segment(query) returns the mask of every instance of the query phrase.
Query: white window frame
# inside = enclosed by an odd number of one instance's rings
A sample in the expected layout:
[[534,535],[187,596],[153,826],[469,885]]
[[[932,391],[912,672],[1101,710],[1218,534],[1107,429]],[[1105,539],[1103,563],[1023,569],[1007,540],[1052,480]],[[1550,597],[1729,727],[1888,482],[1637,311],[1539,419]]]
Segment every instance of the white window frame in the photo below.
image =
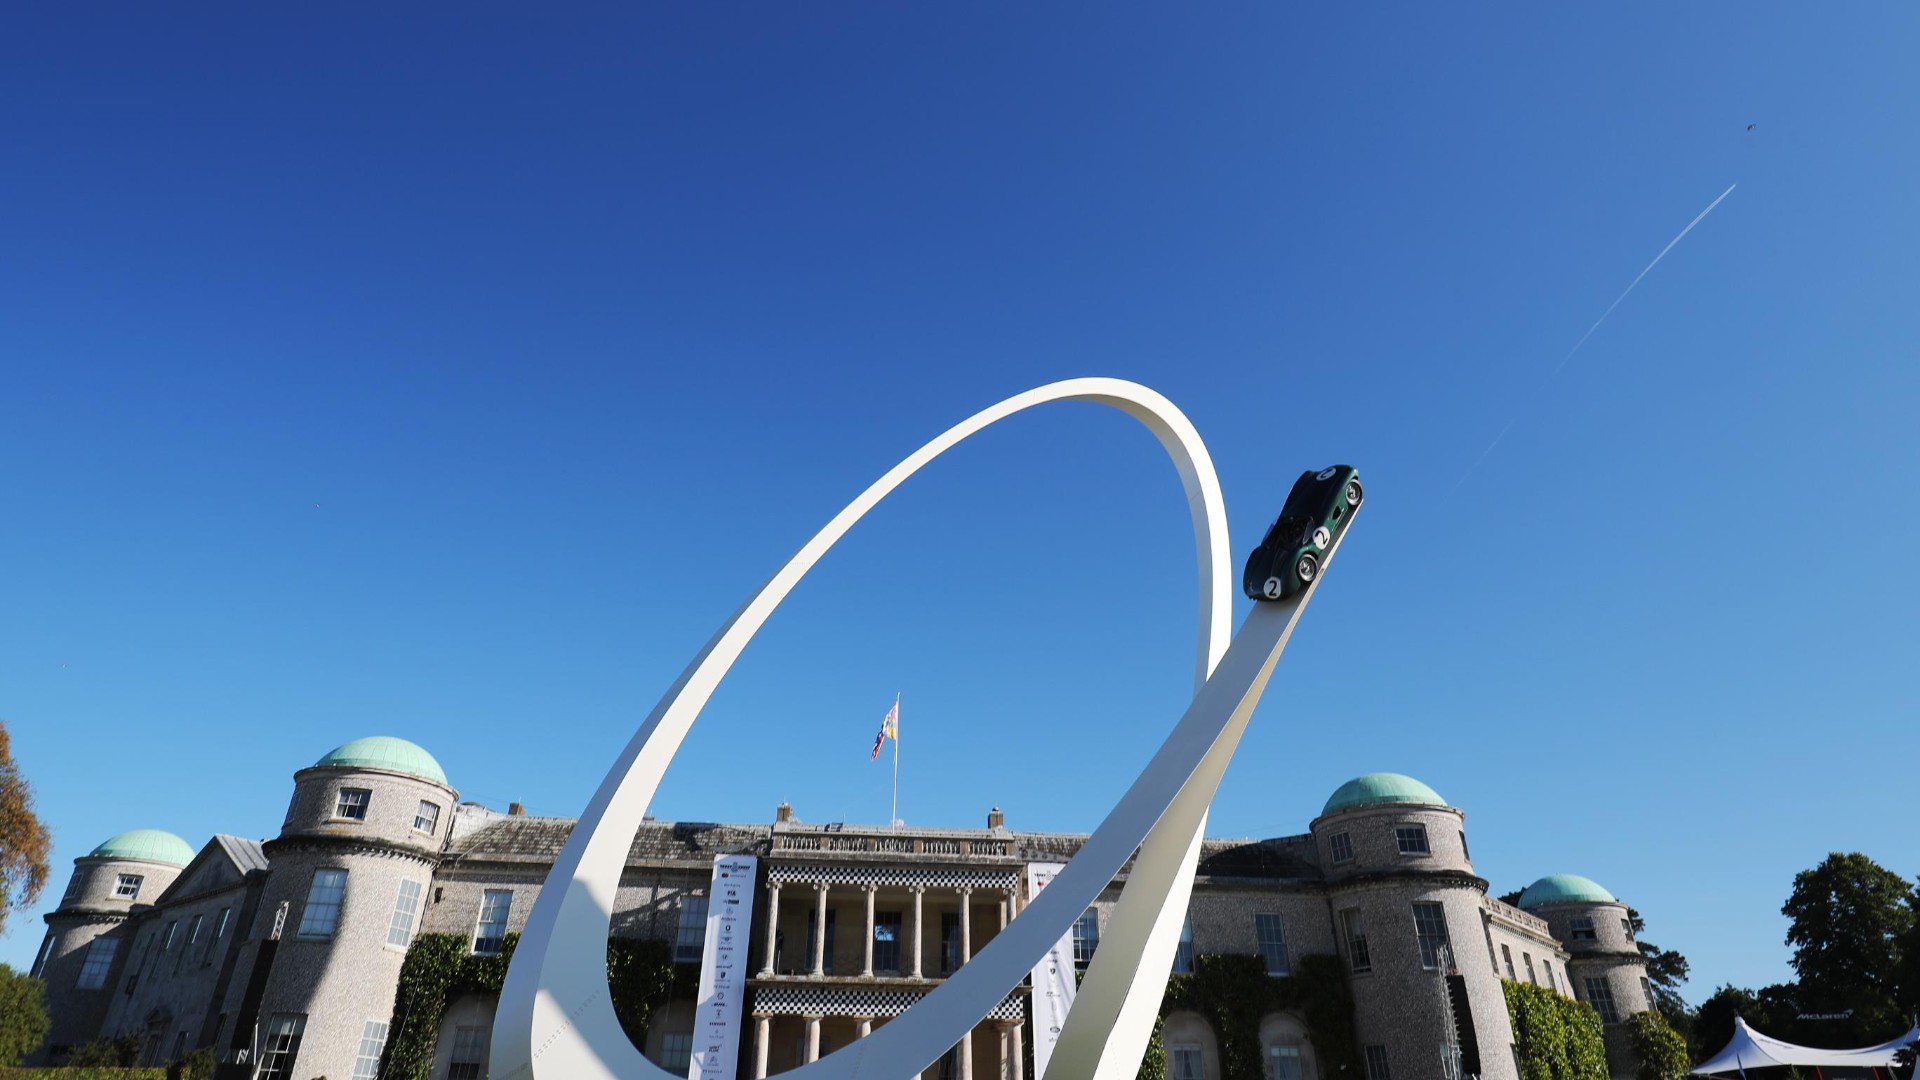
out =
[[[1177,1043],[1167,1045],[1168,1080],[1205,1080],[1205,1060],[1202,1046],[1197,1043]],[[1183,1063],[1191,1061],[1191,1070],[1182,1069]]]
[[348,871],[342,868],[316,868],[311,879],[296,937],[301,940],[318,941],[331,940],[338,928],[348,882]]
[[1351,836],[1349,832],[1343,831],[1330,835],[1329,840],[1329,855],[1332,862],[1336,865],[1352,862],[1355,857]]
[[178,925],[178,920],[168,921],[165,928],[161,948],[162,953],[170,950],[174,941]]
[[690,1067],[693,1047],[693,1034],[689,1032],[669,1032],[662,1035],[660,1066],[666,1070],[678,1073],[687,1071]]
[[1586,916],[1572,916],[1569,921],[1570,939],[1576,941],[1590,941],[1597,940],[1596,928],[1593,918]]
[[[1412,906],[1421,963],[1424,970],[1443,970],[1447,965],[1450,948],[1450,929],[1446,922],[1444,905],[1437,902],[1414,902]],[[1512,967],[1510,953],[1507,958],[1507,970],[1511,975]],[[1423,924],[1422,915],[1429,917],[1427,923]]]
[[1365,1047],[1363,1053],[1366,1080],[1391,1080],[1391,1069],[1386,1046],[1382,1044],[1370,1044]]
[[213,935],[213,940],[219,940],[223,937],[228,925],[232,907],[223,907],[219,915]]
[[1190,914],[1183,921],[1180,937],[1177,946],[1172,969],[1173,974],[1190,974],[1194,973],[1195,955]]
[[447,1076],[449,1080],[477,1080],[486,1074],[488,1028],[481,1026],[456,1026],[454,1034]]
[[[370,809],[372,789],[342,788],[337,791],[334,812],[334,819],[366,822]],[[351,800],[352,796],[360,796]]]
[[389,1029],[388,1022],[370,1019],[364,1022],[351,1080],[378,1080],[379,1067]]
[[136,900],[144,882],[144,875],[120,873],[117,877],[113,895],[117,899]]
[[[1585,976],[1583,987],[1588,1005],[1592,1006],[1605,1024],[1614,1024],[1620,1022],[1621,1016],[1610,985],[1604,976]],[[1596,986],[1599,992],[1595,994]]]
[[[477,915],[473,940],[473,952],[477,955],[497,955],[501,948],[509,925],[513,893],[506,889],[488,889],[483,891],[482,901]],[[483,931],[497,925],[498,931],[496,936],[483,937]],[[489,919],[489,914],[498,900],[497,919]]]
[[417,832],[432,836],[436,834],[440,809],[439,804],[424,799],[419,802],[412,828]]
[[1418,823],[1408,823],[1395,826],[1394,831],[1397,850],[1403,856],[1423,857],[1432,855],[1431,845],[1425,825]]
[[306,1014],[292,1013],[274,1013],[266,1028],[265,1037],[257,1069],[254,1074],[255,1080],[292,1080],[304,1031]]
[[405,950],[410,945],[417,914],[420,909],[424,890],[420,882],[412,880],[403,880],[398,885],[394,907],[390,919],[386,942],[387,946]]
[[709,898],[706,894],[688,892],[681,894],[678,907],[678,917],[674,947],[674,962],[679,963],[699,963],[703,960]]
[[1256,912],[1254,917],[1257,947],[1269,976],[1283,977],[1290,974],[1290,960],[1287,949],[1284,919],[1281,914],[1273,912]]
[[1074,967],[1083,971],[1090,963],[1099,945],[1100,933],[1098,913],[1096,908],[1089,906],[1075,922],[1072,930],[1074,957]]
[[1370,951],[1363,916],[1358,908],[1348,908],[1340,912],[1341,936],[1347,955],[1350,973],[1365,974],[1372,971]]
[[1290,1057],[1294,1064],[1294,1080],[1305,1080],[1306,1074],[1305,1056],[1300,1045],[1291,1043],[1276,1043],[1268,1046],[1266,1055],[1269,1080],[1290,1080],[1280,1076],[1277,1060]]

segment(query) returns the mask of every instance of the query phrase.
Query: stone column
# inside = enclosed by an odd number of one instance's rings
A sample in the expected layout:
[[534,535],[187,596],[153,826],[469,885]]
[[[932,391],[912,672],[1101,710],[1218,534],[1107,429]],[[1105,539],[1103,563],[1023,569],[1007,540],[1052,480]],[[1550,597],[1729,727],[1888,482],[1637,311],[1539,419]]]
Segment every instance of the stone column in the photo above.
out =
[[805,1020],[806,1026],[806,1037],[804,1059],[804,1063],[811,1063],[818,1060],[820,1048],[822,1020],[820,1016],[806,1016]]
[[1010,889],[1005,892],[1004,898],[999,907],[1000,924],[999,929],[1003,933],[1013,916],[1014,892]]
[[1011,1080],[1024,1080],[1024,1022],[1018,1020],[1011,1022],[1008,1032],[1010,1045],[1011,1071],[1010,1076]]
[[778,922],[781,885],[773,882],[770,887],[764,967],[760,973],[764,977],[774,974],[776,961],[776,946],[778,938]]
[[874,974],[874,945],[876,910],[876,885],[869,884],[863,886],[865,897],[865,934],[862,976],[871,978]]
[[[811,960],[811,976],[824,977],[826,929],[829,887],[826,883],[819,883],[815,885],[817,893],[817,904],[815,918],[814,948]],[[812,1037],[817,1044],[818,1024],[816,1019],[813,1023]]]
[[866,1038],[871,1034],[872,1028],[872,1019],[867,1017],[860,1017],[857,1021],[856,1037],[862,1039]]
[[960,961],[963,966],[971,957],[970,913],[972,888],[961,888],[960,893],[959,927],[960,931]]
[[970,1029],[957,1044],[957,1080],[973,1080],[972,1033]]
[[765,1014],[756,1014],[756,1039],[755,1062],[753,1076],[754,1080],[765,1080],[768,1074],[770,1042],[770,1016]]
[[916,979],[923,979],[922,952],[923,929],[922,918],[924,886],[915,885],[911,889],[913,897],[911,976]]
[[1009,1065],[1008,1056],[1009,1036],[1007,1024],[1003,1021],[995,1022],[996,1046],[998,1057],[998,1066],[995,1076],[996,1080],[1006,1080],[1009,1076]]

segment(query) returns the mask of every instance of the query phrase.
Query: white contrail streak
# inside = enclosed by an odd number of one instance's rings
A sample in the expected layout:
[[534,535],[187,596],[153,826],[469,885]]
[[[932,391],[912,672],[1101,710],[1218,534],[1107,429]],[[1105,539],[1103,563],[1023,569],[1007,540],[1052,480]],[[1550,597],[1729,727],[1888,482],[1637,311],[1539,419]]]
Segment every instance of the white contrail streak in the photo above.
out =
[[[1646,266],[1592,324],[1529,397],[1529,401],[1566,366],[1614,311],[1661,260],[1724,200],[1738,186],[1733,183],[1685,226]],[[1485,460],[1517,423],[1520,415],[1516,414],[1469,467],[1456,484],[1456,488]]]

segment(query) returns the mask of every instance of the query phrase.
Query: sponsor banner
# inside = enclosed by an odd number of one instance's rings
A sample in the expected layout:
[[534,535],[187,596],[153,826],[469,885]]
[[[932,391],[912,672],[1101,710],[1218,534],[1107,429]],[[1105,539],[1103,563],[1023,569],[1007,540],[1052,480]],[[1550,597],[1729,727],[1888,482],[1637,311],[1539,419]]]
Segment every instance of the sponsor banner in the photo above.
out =
[[[1076,989],[1073,934],[1071,928],[1041,959],[1032,971],[1032,1017],[1031,1040],[1034,1058],[1034,1080],[1044,1079],[1050,1058],[1074,999]],[[1064,863],[1032,863],[1027,867],[1028,903],[1032,902],[1064,867]]]
[[756,857],[748,855],[723,855],[715,858],[708,906],[689,1080],[735,1080],[742,1034],[741,1020],[745,996],[757,863]]

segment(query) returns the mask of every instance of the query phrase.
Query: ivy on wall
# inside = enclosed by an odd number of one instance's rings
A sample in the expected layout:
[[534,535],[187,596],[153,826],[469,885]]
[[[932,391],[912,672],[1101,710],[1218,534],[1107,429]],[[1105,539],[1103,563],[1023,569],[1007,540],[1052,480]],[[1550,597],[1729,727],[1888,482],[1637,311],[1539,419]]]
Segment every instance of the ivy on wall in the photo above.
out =
[[1513,1029],[1522,1080],[1608,1080],[1609,1074],[1600,1018],[1590,1005],[1563,997],[1543,987],[1503,980],[1502,984]]
[[1634,1014],[1628,1021],[1632,1049],[1640,1064],[1637,1073],[1638,1080],[1684,1080],[1690,1070],[1691,1060],[1687,1041],[1660,1012],[1650,1010]]
[[[519,936],[508,933],[497,955],[484,956],[469,954],[467,936],[426,932],[415,936],[403,964],[379,1074],[384,1080],[428,1080],[440,1024],[450,1002],[466,993],[499,994]],[[608,978],[615,1011],[626,1034],[636,1047],[643,1047],[654,1007],[676,996],[691,998],[697,990],[698,965],[674,964],[670,944],[652,939],[609,938],[608,946]]]
[[[1274,1011],[1295,1011],[1303,1018],[1323,1075],[1358,1075],[1359,1057],[1353,1034],[1353,1003],[1342,963],[1336,956],[1315,954],[1301,957],[1290,976],[1268,976],[1261,956],[1204,954],[1196,957],[1193,974],[1170,976],[1160,1011],[1162,1018],[1176,1011],[1193,1011],[1208,1021],[1218,1040],[1222,1080],[1261,1080],[1266,1076],[1259,1030],[1262,1017]],[[1168,1067],[1158,1023],[1138,1080],[1162,1080]]]

